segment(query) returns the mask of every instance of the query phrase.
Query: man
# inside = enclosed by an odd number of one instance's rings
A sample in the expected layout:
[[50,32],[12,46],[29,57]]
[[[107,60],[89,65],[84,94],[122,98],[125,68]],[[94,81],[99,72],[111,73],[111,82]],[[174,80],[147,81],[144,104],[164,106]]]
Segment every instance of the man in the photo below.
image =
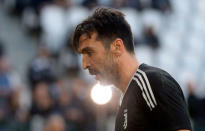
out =
[[115,131],[190,131],[191,129],[190,122],[188,117],[186,105],[182,91],[176,81],[166,72],[160,69],[149,66],[145,64],[139,64],[138,60],[135,57],[133,39],[132,33],[129,25],[125,19],[123,13],[115,9],[107,8],[99,8],[95,10],[94,14],[86,19],[76,27],[73,38],[73,46],[76,51],[82,55],[82,66],[84,69],[88,69],[91,75],[95,75],[96,80],[100,81],[101,84],[113,84],[123,92],[124,96],[119,110],[117,115],[116,122]]

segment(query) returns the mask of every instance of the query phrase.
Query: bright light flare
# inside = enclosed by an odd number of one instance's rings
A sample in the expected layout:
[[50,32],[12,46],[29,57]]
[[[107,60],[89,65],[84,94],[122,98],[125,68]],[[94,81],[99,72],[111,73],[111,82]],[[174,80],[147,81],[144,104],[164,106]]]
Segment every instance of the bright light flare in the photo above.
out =
[[91,97],[93,101],[97,104],[102,105],[107,103],[111,100],[112,96],[112,91],[111,87],[113,86],[109,85],[111,86],[105,86],[101,85],[98,83],[95,85],[94,85],[91,91]]

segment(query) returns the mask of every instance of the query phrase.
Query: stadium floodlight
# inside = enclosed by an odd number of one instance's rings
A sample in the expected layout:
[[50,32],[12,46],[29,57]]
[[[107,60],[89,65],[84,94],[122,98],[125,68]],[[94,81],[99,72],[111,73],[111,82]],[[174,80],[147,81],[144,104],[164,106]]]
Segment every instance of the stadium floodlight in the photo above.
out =
[[112,88],[111,90],[112,85],[106,86],[101,85],[98,83],[95,85],[94,85],[91,91],[91,97],[93,101],[97,104],[102,105],[107,103],[111,100],[112,96]]

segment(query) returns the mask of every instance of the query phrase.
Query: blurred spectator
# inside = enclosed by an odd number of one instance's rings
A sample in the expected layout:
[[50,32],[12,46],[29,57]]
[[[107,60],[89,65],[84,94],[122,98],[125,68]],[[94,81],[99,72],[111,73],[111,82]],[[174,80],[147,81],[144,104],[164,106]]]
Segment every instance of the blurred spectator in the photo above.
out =
[[20,15],[27,9],[25,8],[30,8],[34,10],[34,12],[38,15],[41,8],[46,4],[48,4],[52,2],[54,0],[14,0],[14,7],[13,12],[18,15]]
[[98,6],[98,0],[84,0],[82,3],[83,6],[87,7],[87,8],[92,10],[93,9]]
[[152,8],[156,9],[162,12],[170,12],[171,10],[171,4],[169,0],[152,0]]
[[140,0],[116,0],[117,5],[118,3],[118,1],[121,1],[121,7],[128,7],[136,9],[138,11],[144,10],[142,9],[144,8],[143,5],[144,4],[143,1]]
[[196,86],[193,82],[189,81],[191,82],[188,82],[187,86],[189,94],[188,97],[188,104],[190,115],[193,121],[193,123],[194,131],[204,131],[205,129],[205,124],[204,126],[205,120],[205,97],[201,98],[197,96],[196,96],[195,92],[196,94]]
[[133,8],[139,11],[143,10],[142,9],[142,4],[141,0],[113,0],[111,5],[116,8],[129,7]]
[[124,7],[130,7],[135,9],[139,11],[142,11],[146,9],[151,8],[158,10],[162,12],[171,11],[171,5],[169,0],[113,0],[113,6],[117,8]]
[[95,111],[92,104],[89,101],[89,94],[87,89],[87,85],[80,79],[76,79],[72,81],[72,88],[70,92],[69,93],[65,92],[66,91],[61,92],[61,97],[60,95],[58,104],[59,110],[59,112],[64,113],[61,115],[63,115],[66,121],[67,126],[68,124],[67,130],[72,131],[96,131],[95,120]]
[[42,81],[48,82],[49,83],[53,82],[54,78],[54,73],[52,69],[52,68],[51,64],[52,65],[49,52],[48,51],[45,47],[40,47],[39,50],[37,57],[35,58],[34,59],[31,64],[29,68],[28,75],[29,81],[33,89],[35,86],[35,85]]
[[151,26],[147,27],[144,28],[143,43],[144,43],[149,46],[153,48],[154,49],[158,49],[160,46],[159,40],[157,34],[156,34]]
[[65,48],[61,50],[63,51],[60,52],[59,61],[59,67],[60,65],[59,69],[61,70],[60,73],[61,71],[63,75],[75,76],[79,74],[80,69],[79,66],[80,68],[79,64],[78,57],[74,51],[73,52],[71,44],[69,41],[68,44],[66,44]]
[[62,116],[55,114],[54,114],[50,116],[49,117],[45,124],[44,131],[66,131],[66,124]]
[[63,77],[59,77],[59,78],[55,80],[56,81],[51,84],[50,85],[49,91],[50,91],[52,97],[55,101],[55,102],[59,103],[57,102],[60,97],[63,96],[63,98],[67,98],[61,93],[67,94],[68,92],[67,85],[66,81],[67,83],[67,79]]
[[8,111],[10,115],[9,117],[9,121],[7,130],[10,131],[14,131],[12,130],[19,131],[28,131],[29,129],[29,114],[27,109],[21,107],[21,104],[19,100],[20,96],[21,94],[22,96],[21,90],[17,90],[13,91],[9,99],[9,107]]
[[[19,118],[17,115],[17,113],[21,107],[22,104],[24,104],[24,103],[20,103],[20,94],[22,94],[22,90],[21,90],[23,86],[21,82],[20,78],[17,73],[15,73],[12,69],[10,64],[6,56],[1,56],[0,59],[0,130],[10,130],[13,127],[20,128],[17,124],[17,122]],[[23,127],[25,121],[22,121],[22,125],[21,126]],[[9,125],[12,125],[12,127],[11,126]]]
[[[42,17],[41,15],[43,11],[44,13],[46,8],[47,9],[49,7],[53,8],[54,12],[55,12],[55,9],[54,7],[59,8],[63,10],[63,9],[67,9],[70,5],[70,1],[64,0],[29,0],[24,10],[23,9],[22,18],[22,23],[25,29],[31,33],[34,34],[34,33],[41,36],[41,33],[49,33],[47,32],[46,32],[44,26],[46,25],[42,25]],[[46,43],[46,42],[50,42],[49,41],[45,41],[45,43],[48,44],[48,45],[51,43]],[[54,20],[54,19],[51,21],[54,22],[56,24]],[[53,15],[55,19],[55,13],[54,14]],[[60,21],[58,20],[57,20],[55,21]],[[53,36],[51,37],[56,37],[54,36]],[[50,41],[51,42],[52,45],[52,41]],[[51,28],[52,30],[52,27]]]
[[[11,94],[13,89],[11,89],[16,87],[12,87],[16,85],[15,84],[12,77],[13,77],[13,74],[11,73],[11,69],[8,61],[7,58],[3,57],[0,57],[0,99],[1,97],[0,102],[1,100],[0,104],[3,104],[2,108],[3,107],[7,107],[8,106],[7,103],[8,105],[8,100]],[[4,111],[8,111],[7,109]]]
[[66,10],[62,3],[55,2],[55,3],[50,4],[45,6],[41,9],[40,14],[40,25],[42,29],[41,41],[46,45],[48,49],[51,54],[58,54],[63,47],[65,43],[66,39],[67,32],[66,14]]
[[28,5],[28,7],[30,7],[35,10],[36,13],[39,14],[40,10],[43,6],[52,2],[54,0],[29,0]]
[[33,92],[33,100],[31,109],[30,114],[31,112],[31,116],[37,115],[43,117],[43,118],[47,118],[54,110],[54,104],[55,104],[53,100],[49,91],[49,86],[48,84],[44,82],[41,82],[37,84]]
[[46,120],[54,111],[54,104],[55,104],[53,100],[49,91],[49,85],[45,82],[38,82],[40,83],[36,84],[33,90],[32,95],[32,104],[29,112],[30,116],[30,127],[31,131],[43,130],[44,126],[43,126]]
[[28,4],[28,1],[26,0],[15,0],[14,5],[12,6],[14,6],[12,10],[11,8],[12,14],[13,12],[16,16],[17,15],[21,16],[22,13]]

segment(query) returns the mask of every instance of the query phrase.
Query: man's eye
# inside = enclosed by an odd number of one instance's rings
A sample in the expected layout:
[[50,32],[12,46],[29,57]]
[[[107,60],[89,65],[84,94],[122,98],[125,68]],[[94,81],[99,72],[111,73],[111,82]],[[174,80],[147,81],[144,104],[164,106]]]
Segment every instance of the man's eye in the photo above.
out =
[[87,52],[87,55],[90,56],[92,55],[92,52]]

